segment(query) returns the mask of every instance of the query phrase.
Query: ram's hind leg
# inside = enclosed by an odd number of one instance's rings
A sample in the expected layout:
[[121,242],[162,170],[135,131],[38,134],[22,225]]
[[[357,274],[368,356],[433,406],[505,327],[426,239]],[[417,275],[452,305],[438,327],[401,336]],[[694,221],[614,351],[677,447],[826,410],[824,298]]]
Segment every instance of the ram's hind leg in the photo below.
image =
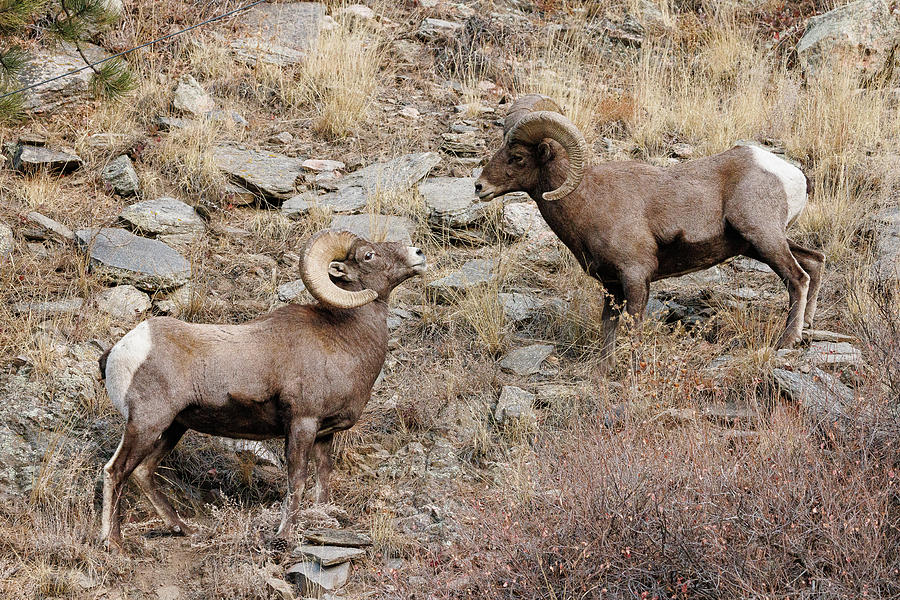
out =
[[822,281],[822,277],[825,259],[825,255],[820,252],[803,247],[789,239],[788,242],[791,252],[801,266],[808,274],[810,279],[806,305],[803,320],[805,328],[811,328],[817,307],[817,299]]
[[189,535],[193,532],[181,519],[172,505],[159,488],[154,476],[160,462],[176,445],[186,431],[186,427],[174,421],[160,436],[149,453],[134,471],[133,475],[143,493],[147,496],[157,513],[174,533]]
[[316,440],[313,449],[313,453],[316,461],[317,479],[315,498],[316,503],[328,503],[330,499],[331,488],[330,483],[330,479],[333,467],[332,451],[334,435],[330,434]]

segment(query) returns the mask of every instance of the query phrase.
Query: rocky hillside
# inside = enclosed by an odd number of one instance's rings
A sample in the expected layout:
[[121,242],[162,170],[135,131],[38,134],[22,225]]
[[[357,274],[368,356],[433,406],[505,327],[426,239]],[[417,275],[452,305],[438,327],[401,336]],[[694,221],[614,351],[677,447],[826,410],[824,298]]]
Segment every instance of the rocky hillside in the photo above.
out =
[[[128,55],[139,87],[119,102],[94,98],[89,70],[28,92],[24,119],[0,128],[0,590],[8,598],[202,599],[207,598],[577,598],[900,597],[897,413],[900,394],[900,132],[898,72],[900,9],[888,0],[827,1],[547,0],[373,0],[365,3],[271,2]],[[99,382],[98,356],[144,317],[164,314],[195,322],[241,323],[286,303],[311,301],[299,276],[300,249],[312,232],[343,228],[375,240],[402,240],[424,248],[431,270],[394,291],[389,357],[362,420],[338,441],[333,505],[309,505],[294,550],[280,555],[266,543],[277,526],[285,483],[282,444],[226,440],[190,432],[159,470],[164,487],[199,533],[170,538],[135,485],[124,499],[125,555],[108,554],[98,543],[102,467],[118,444],[123,424]],[[535,91],[555,98],[586,136],[595,162],[638,160],[665,167],[741,144],[761,145],[801,167],[812,182],[810,205],[789,235],[828,257],[817,322],[798,349],[772,351],[788,307],[784,285],[766,265],[745,257],[654,285],[645,323],[622,336],[615,370],[606,378],[599,370],[601,287],[581,270],[524,193],[479,203],[472,186],[485,161],[502,143],[502,119],[515,97]],[[90,59],[108,56],[241,6],[232,0],[127,0],[120,21],[81,47]],[[34,60],[21,83],[37,82],[83,65],[76,49],[23,39]]]

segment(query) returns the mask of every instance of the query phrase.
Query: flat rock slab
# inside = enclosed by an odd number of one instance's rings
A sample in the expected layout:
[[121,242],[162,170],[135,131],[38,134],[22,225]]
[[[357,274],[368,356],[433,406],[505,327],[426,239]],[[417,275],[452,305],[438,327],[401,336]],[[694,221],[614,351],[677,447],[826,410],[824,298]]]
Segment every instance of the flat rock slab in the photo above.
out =
[[338,215],[333,218],[330,229],[335,230],[345,230],[374,242],[386,241],[391,242],[400,242],[410,246],[412,234],[415,230],[415,225],[409,218],[387,215],[381,215],[361,214],[359,215]]
[[544,307],[546,303],[536,295],[516,292],[510,293],[498,293],[499,299],[505,318],[511,323],[515,324],[527,321],[533,319]]
[[262,152],[229,145],[220,145],[214,149],[214,159],[218,168],[234,179],[242,186],[252,191],[257,191],[267,198],[284,201],[294,195],[294,184],[303,171],[303,160],[271,152]]
[[71,298],[52,301],[34,302],[15,302],[11,307],[14,314],[33,314],[41,316],[46,316],[72,314],[79,311],[83,307],[84,301],[80,298]]
[[233,41],[230,45],[237,57],[247,62],[253,63],[260,61],[282,66],[302,62],[308,50],[315,46],[325,17],[325,5],[315,2],[265,3],[255,6],[240,16],[245,28],[242,37]]
[[523,376],[531,375],[540,371],[542,363],[551,355],[555,348],[553,345],[543,344],[535,344],[515,349],[502,358],[499,364],[502,370],[518,375]]
[[350,570],[350,563],[346,562],[330,567],[325,567],[314,561],[306,561],[295,564],[285,571],[287,577],[294,580],[300,589],[302,594],[306,596],[321,597],[326,592],[331,592],[339,589],[348,581]]
[[213,99],[192,75],[186,74],[180,77],[179,82],[174,92],[173,99],[173,104],[176,109],[197,116],[201,116],[215,109],[215,103]]
[[534,413],[532,409],[535,398],[534,394],[515,386],[503,386],[494,414],[495,421],[499,424],[523,419],[534,420]]
[[445,301],[453,301],[456,297],[474,287],[494,281],[497,276],[497,261],[492,259],[474,259],[465,263],[457,270],[428,284],[426,290],[438,299]]
[[127,155],[120,155],[104,167],[100,175],[108,185],[113,189],[115,193],[123,197],[127,197],[136,195],[140,188],[140,182],[131,160]]
[[151,309],[151,302],[148,295],[131,285],[122,285],[104,290],[93,297],[93,302],[98,309],[116,318],[125,319],[132,319],[138,317]]
[[156,199],[139,202],[126,207],[118,217],[128,223],[132,228],[139,231],[159,235],[186,234],[199,234],[205,230],[205,223],[192,207],[174,198],[168,197],[161,197]]
[[325,546],[306,544],[302,544],[293,552],[294,556],[300,557],[311,558],[324,567],[332,566],[344,563],[356,558],[365,556],[366,552],[363,548],[357,548],[337,546]]
[[307,214],[314,206],[337,214],[355,214],[367,206],[367,197],[361,188],[352,187],[345,190],[318,195],[314,192],[306,192],[292,197],[285,201],[281,208],[282,214],[287,217],[295,219]]
[[[79,72],[39,86],[23,93],[25,110],[35,113],[43,113],[53,111],[65,106],[81,104],[92,96],[91,90],[92,70],[86,69]],[[39,50],[32,53],[32,57],[18,78],[23,87],[37,83],[84,67],[85,63],[71,44],[63,43],[60,50]],[[92,44],[81,42],[81,48],[90,61],[95,61],[110,56],[103,49]]]
[[25,173],[34,173],[40,171],[46,171],[56,173],[68,173],[80,167],[83,161],[80,157],[72,153],[51,149],[45,146],[35,146],[22,144],[8,146],[7,151],[12,169]]
[[425,152],[402,155],[391,160],[370,165],[347,175],[331,184],[337,197],[334,202],[362,202],[362,207],[379,195],[388,196],[400,194],[408,190],[427,175],[442,160],[436,152]]
[[366,547],[372,545],[372,540],[368,535],[342,529],[308,529],[302,532],[302,541],[308,544],[330,546],[338,546],[356,548]]
[[804,329],[802,332],[802,336],[805,341],[845,342],[852,343],[858,340],[852,336],[836,332],[826,330],[808,329]]
[[74,241],[75,237],[71,229],[64,225],[40,213],[32,211],[25,216],[28,222],[37,227],[44,239],[54,238],[59,241],[68,242]]
[[837,379],[817,368],[812,368],[809,374],[800,373],[781,369],[773,369],[773,376],[779,387],[793,400],[819,418],[829,422],[840,420],[847,421],[851,419],[851,409],[855,399],[855,395],[853,391]]
[[428,218],[431,225],[439,229],[465,228],[476,225],[484,221],[496,205],[488,202],[484,203],[479,202],[474,190],[475,179],[471,177],[458,178],[446,177],[430,177],[418,184],[418,191],[422,196],[428,211]]
[[124,229],[116,228],[92,228],[75,231],[78,246],[89,252],[91,269],[103,279],[118,284],[129,284],[146,291],[153,292],[177,287],[188,282],[191,274],[190,264],[182,255],[162,242],[137,236]]
[[861,351],[847,342],[840,342],[819,341],[811,343],[808,351],[806,352],[805,357],[811,363],[818,366],[824,365],[839,366],[857,366],[862,364],[862,355]]

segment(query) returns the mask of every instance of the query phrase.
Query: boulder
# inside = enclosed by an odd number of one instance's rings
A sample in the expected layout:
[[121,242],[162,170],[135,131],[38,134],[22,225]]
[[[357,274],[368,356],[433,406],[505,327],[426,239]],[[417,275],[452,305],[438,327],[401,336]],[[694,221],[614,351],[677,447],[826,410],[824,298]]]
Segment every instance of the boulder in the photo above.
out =
[[232,41],[230,47],[237,57],[247,63],[254,64],[259,61],[281,66],[296,64],[302,62],[308,50],[316,45],[319,33],[325,22],[325,5],[315,2],[287,2],[283,3],[264,3],[253,7],[242,14],[241,20],[244,25],[242,36]]
[[443,141],[440,147],[441,150],[449,154],[459,156],[480,156],[484,154],[486,146],[485,139],[477,137],[476,132],[452,133],[442,133]]
[[345,230],[371,241],[401,242],[407,245],[412,245],[412,235],[415,231],[415,225],[409,218],[387,215],[360,214],[362,215],[338,215],[333,218],[330,228],[334,230]]
[[529,202],[519,202],[504,205],[500,226],[502,233],[512,239],[535,238],[553,234],[541,215],[536,204]]
[[271,152],[262,152],[231,145],[220,145],[214,149],[214,160],[217,167],[250,191],[256,191],[268,198],[276,200],[285,200],[294,195],[295,180],[303,173],[303,160]]
[[372,540],[368,535],[347,530],[341,529],[308,529],[302,532],[301,537],[305,543],[318,545],[360,548],[372,545]]
[[513,292],[511,293],[499,293],[498,295],[501,307],[505,317],[508,322],[515,324],[531,320],[544,308],[546,304],[542,299],[535,295],[531,294]]
[[345,163],[336,160],[320,159],[308,159],[302,162],[302,168],[315,172],[326,172],[346,169]]
[[127,222],[131,228],[139,232],[162,236],[173,235],[181,235],[196,236],[205,231],[206,226],[203,220],[192,207],[176,199],[168,197],[163,197],[155,199],[139,202],[126,207],[118,217]]
[[495,204],[479,202],[474,190],[475,179],[470,177],[457,178],[447,177],[430,177],[418,184],[418,191],[422,195],[428,214],[429,223],[434,227],[440,229],[454,229],[465,228],[482,223],[496,206]]
[[503,386],[494,414],[494,418],[497,423],[502,424],[522,420],[529,420],[533,421],[535,417],[532,407],[535,399],[535,395],[520,388],[513,386]]
[[521,376],[526,376],[539,372],[543,363],[555,349],[554,345],[544,344],[533,344],[524,347],[518,348],[510,352],[501,359],[499,364],[502,370]]
[[25,144],[7,145],[7,153],[10,159],[11,168],[24,173],[32,173],[43,171],[66,174],[80,167],[83,161],[79,156],[69,152],[51,149],[44,146],[34,146]]
[[[49,113],[70,105],[82,105],[92,97],[92,70],[87,69],[23,92],[24,110],[35,113]],[[31,58],[18,76],[19,81],[23,87],[53,78],[84,67],[85,63],[74,46],[64,42],[59,48],[50,50],[37,50],[31,53]],[[94,61],[105,58],[110,55],[97,45],[81,42],[79,46],[89,60]]]
[[149,292],[153,292],[177,287],[187,283],[191,275],[190,263],[176,251],[162,242],[137,236],[124,229],[116,228],[92,228],[75,231],[76,239],[79,246],[90,255],[90,269],[103,280],[118,284],[130,284]]
[[858,366],[862,364],[862,355],[861,351],[847,342],[816,341],[811,343],[808,351],[806,352],[805,357],[811,364],[818,366],[827,365],[840,367],[843,366]]
[[806,30],[796,47],[798,58],[807,77],[831,77],[834,72],[830,67],[833,63],[836,68],[849,71],[862,82],[874,80],[890,74],[898,58],[897,51],[900,46],[900,6],[888,0],[856,0],[808,20]]
[[447,275],[429,283],[426,288],[429,295],[438,300],[451,302],[460,295],[475,287],[495,281],[497,275],[496,270],[498,265],[496,260],[490,259],[473,259],[465,263],[457,270],[452,272]]
[[[360,209],[377,196],[390,196],[400,194],[408,190],[427,175],[441,160],[436,152],[425,152],[403,155],[388,161],[376,163],[355,171],[336,181],[327,185],[327,189],[334,189],[334,196],[324,201],[334,204],[348,206],[355,205]],[[322,202],[323,198],[317,199]]]
[[101,173],[103,180],[112,188],[114,192],[120,196],[125,197],[133,196],[137,194],[140,188],[140,182],[131,160],[127,155],[120,155],[104,167]]
[[213,99],[192,75],[186,74],[180,77],[173,98],[173,104],[176,109],[193,115],[199,117],[211,112],[215,109],[215,103]]
[[33,210],[26,215],[26,219],[40,234],[42,239],[55,239],[62,242],[71,242],[75,240],[75,236],[71,229],[60,223]]
[[304,596],[320,597],[327,592],[332,592],[341,588],[348,581],[351,565],[347,562],[331,567],[325,567],[315,561],[304,561],[291,566],[286,572],[287,578],[294,581]]
[[149,296],[131,285],[121,285],[102,291],[93,298],[94,305],[100,310],[115,318],[124,319],[134,319],[146,313],[151,307],[151,302]]

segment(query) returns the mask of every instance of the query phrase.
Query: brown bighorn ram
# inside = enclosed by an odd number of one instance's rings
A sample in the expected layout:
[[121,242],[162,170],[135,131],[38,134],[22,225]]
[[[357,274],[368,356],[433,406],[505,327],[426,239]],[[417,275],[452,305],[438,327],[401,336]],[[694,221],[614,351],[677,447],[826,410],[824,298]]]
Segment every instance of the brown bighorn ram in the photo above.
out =
[[105,467],[101,540],[119,547],[122,541],[118,514],[123,485],[132,473],[162,519],[176,534],[189,530],[153,480],[158,464],[189,428],[213,435],[259,440],[283,437],[286,442],[288,487],[277,537],[288,539],[304,493],[309,454],[317,460],[317,502],[328,501],[333,434],[354,425],[366,404],[385,359],[388,337],[388,296],[396,286],[427,268],[422,250],[395,243],[372,243],[346,232],[323,232],[310,239],[303,254],[302,279],[318,304],[288,305],[242,325],[193,324],[162,317],[147,319],[127,334],[99,360],[111,402],[126,419],[125,431],[117,450]]
[[602,317],[603,371],[612,366],[616,331],[621,305],[638,322],[645,312],[651,281],[704,269],[737,255],[755,258],[769,265],[787,285],[790,306],[786,326],[776,346],[789,347],[800,339],[803,325],[812,325],[824,262],[824,254],[803,247],[786,237],[786,229],[799,215],[807,203],[808,181],[800,170],[771,153],[753,146],[739,146],[715,155],[664,168],[633,161],[586,166],[589,150],[582,133],[563,115],[556,103],[542,95],[528,95],[518,100],[510,109],[504,124],[504,144],[489,161],[474,187],[483,201],[513,191],[525,191],[535,201],[546,222],[577,259],[585,271],[606,287]]

